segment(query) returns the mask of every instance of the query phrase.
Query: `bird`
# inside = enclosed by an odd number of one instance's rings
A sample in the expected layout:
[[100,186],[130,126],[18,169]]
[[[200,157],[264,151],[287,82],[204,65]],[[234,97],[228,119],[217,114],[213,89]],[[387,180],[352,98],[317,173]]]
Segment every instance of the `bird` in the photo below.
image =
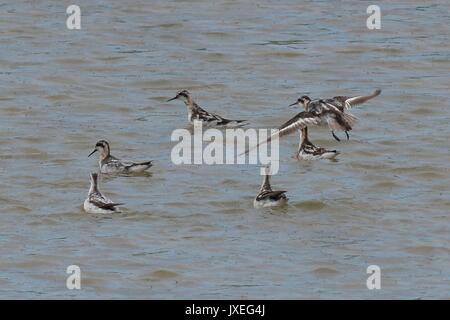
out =
[[270,176],[266,170],[263,181],[258,194],[255,198],[253,204],[255,208],[271,207],[285,205],[288,201],[288,197],[284,194],[288,191],[273,191],[270,184]]
[[333,115],[325,119],[331,131],[334,138],[338,141],[341,139],[335,135],[334,130],[343,130],[347,137],[347,141],[349,138],[348,130],[350,132],[352,124],[357,118],[345,111],[359,104],[361,104],[377,96],[381,93],[381,89],[376,89],[371,95],[350,97],[346,96],[336,96],[330,99],[322,99],[312,100],[307,96],[302,96],[294,103],[289,106],[298,105],[302,105],[305,111],[319,111],[323,109],[336,109],[343,113],[345,113],[349,116],[345,122],[341,122],[341,117],[337,117]]
[[88,213],[94,214],[99,213],[108,213],[119,212],[117,206],[124,204],[122,203],[116,203],[112,202],[109,198],[105,197],[98,189],[98,177],[97,173],[90,173],[90,187],[87,198],[84,202],[84,210]]
[[110,154],[110,147],[109,143],[105,140],[99,140],[96,144],[94,150],[87,156],[89,157],[96,152],[99,151],[100,155],[99,158],[99,162],[100,172],[105,174],[114,173],[135,173],[142,172],[152,167],[153,160],[142,162],[135,162],[120,160]]
[[324,148],[315,146],[308,138],[308,126],[299,130],[300,134],[300,138],[299,147],[298,151],[296,155],[297,159],[307,160],[328,159],[333,159],[341,153],[336,150],[328,150]]
[[169,102],[178,99],[182,100],[185,104],[188,110],[188,119],[192,124],[195,120],[202,121],[202,123],[208,126],[225,127],[240,127],[249,123],[247,120],[232,120],[224,118],[216,114],[211,113],[207,111],[202,108],[194,101],[190,92],[186,90],[181,90],[183,91],[178,92],[176,96],[166,101]]
[[334,130],[341,130],[345,132],[348,140],[349,138],[348,131],[352,131],[352,126],[357,118],[349,113],[345,113],[336,106],[332,104],[326,102],[322,99],[312,100],[307,96],[302,96],[294,103],[288,106],[300,105],[303,106],[306,112],[309,112],[321,118],[321,122],[326,122],[331,131],[332,135],[337,141],[341,141],[339,137],[335,134]]
[[351,128],[350,124],[354,119],[348,115],[343,113],[336,108],[322,108],[318,110],[307,111],[303,111],[299,113],[279,127],[275,132],[264,141],[259,142],[256,146],[253,146],[246,150],[243,154],[248,154],[252,150],[258,147],[264,143],[268,143],[275,138],[280,138],[296,131],[301,130],[309,126],[321,124],[324,119],[332,118],[333,119],[338,119],[339,123],[342,123]]

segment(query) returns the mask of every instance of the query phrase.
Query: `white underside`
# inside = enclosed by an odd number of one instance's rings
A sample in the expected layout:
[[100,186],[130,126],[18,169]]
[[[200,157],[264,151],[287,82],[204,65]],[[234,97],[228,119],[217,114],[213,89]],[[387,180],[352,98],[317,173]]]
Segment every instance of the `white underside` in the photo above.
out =
[[340,153],[332,152],[326,152],[322,154],[318,155],[314,155],[312,154],[306,153],[303,151],[301,151],[298,155],[299,158],[303,160],[312,161],[310,160],[327,159],[333,159]]
[[284,198],[283,198],[276,201],[270,200],[267,199],[258,201],[255,199],[253,204],[255,208],[272,207],[280,206],[285,205],[288,201],[288,199]]
[[116,207],[115,210],[107,210],[100,208],[89,202],[89,199],[86,199],[84,203],[84,208],[85,212],[92,214],[98,214],[96,213],[106,214],[104,213],[109,214],[115,212],[119,212]]
[[103,173],[107,174],[114,173],[135,173],[142,172],[150,168],[152,166],[146,165],[134,165],[125,169],[125,167],[118,167],[113,165],[109,166],[107,165],[109,164],[104,164],[104,165],[100,167],[100,172]]

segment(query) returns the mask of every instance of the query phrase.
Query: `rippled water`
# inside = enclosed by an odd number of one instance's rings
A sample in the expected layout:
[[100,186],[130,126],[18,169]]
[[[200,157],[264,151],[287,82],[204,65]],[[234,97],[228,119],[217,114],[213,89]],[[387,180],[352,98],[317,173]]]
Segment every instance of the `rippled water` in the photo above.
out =
[[[421,1],[341,1],[259,1],[259,5],[247,1],[76,1],[82,10],[81,31],[66,30],[66,5],[58,1],[9,1],[1,4],[0,39],[0,298],[240,298],[450,298],[449,137],[450,4],[443,0],[425,4]],[[383,90],[382,95],[352,112],[360,119],[349,141],[335,142],[324,127],[311,129],[311,138],[316,144],[342,151],[338,162],[299,162],[291,157],[297,146],[297,134],[281,141],[282,162],[279,174],[273,177],[273,186],[288,190],[290,206],[277,210],[254,210],[251,203],[261,182],[257,166],[174,166],[170,160],[172,130],[188,127],[185,106],[180,102],[164,102],[182,88],[190,89],[203,107],[226,116],[251,119],[252,127],[276,127],[299,111],[285,107],[303,93],[316,98],[369,93],[377,87]],[[88,173],[97,169],[96,159],[86,157],[98,139],[109,139],[114,155],[139,160],[156,159],[156,165],[148,176],[101,178],[101,190],[113,199],[126,203],[124,212],[113,216],[90,216],[81,210],[89,186]],[[379,4],[382,12],[382,30],[371,31],[366,28],[367,5]],[[81,266],[82,290],[66,290],[66,267],[73,264]],[[382,269],[382,290],[366,289],[366,268],[374,263]]]

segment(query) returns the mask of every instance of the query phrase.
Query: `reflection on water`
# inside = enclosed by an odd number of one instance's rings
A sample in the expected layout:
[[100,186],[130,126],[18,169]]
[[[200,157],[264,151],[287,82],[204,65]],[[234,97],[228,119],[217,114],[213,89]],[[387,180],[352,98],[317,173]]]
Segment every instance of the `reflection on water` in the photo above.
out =
[[[228,1],[81,1],[82,31],[70,31],[65,28],[65,6],[57,1],[2,4],[0,75],[0,256],[0,298],[411,298],[449,298],[449,177],[449,77],[449,3],[442,0],[430,6],[418,1],[379,2],[382,12],[382,30],[370,31],[365,28],[366,4],[349,0],[336,7],[332,2],[264,1],[258,4]],[[258,166],[175,166],[170,162],[171,131],[187,127],[185,106],[165,103],[179,89],[188,88],[209,111],[251,120],[254,127],[276,127],[299,111],[286,106],[303,93],[316,98],[371,93],[376,87],[384,90],[381,96],[353,111],[359,119],[350,141],[335,142],[326,129],[315,128],[310,135],[315,144],[342,151],[337,162],[300,163],[292,158],[297,146],[297,134],[281,141],[282,162],[275,186],[288,190],[290,203],[285,209],[253,210],[252,202],[261,182]],[[101,177],[101,189],[111,198],[126,202],[124,213],[112,216],[86,215],[81,208],[89,186],[89,172],[97,169],[97,161],[87,156],[96,140],[109,139],[118,157],[157,160],[149,175]],[[76,292],[65,289],[66,267],[73,264],[81,266],[82,290]],[[373,263],[382,269],[382,291],[366,290],[366,268]]]

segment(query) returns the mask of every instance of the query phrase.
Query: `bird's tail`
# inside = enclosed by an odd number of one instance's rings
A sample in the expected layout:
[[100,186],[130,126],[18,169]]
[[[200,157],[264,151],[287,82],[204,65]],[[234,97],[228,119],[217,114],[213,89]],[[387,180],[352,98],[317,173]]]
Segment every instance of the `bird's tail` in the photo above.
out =
[[353,128],[354,123],[357,121],[357,117],[356,117],[353,115],[349,113],[343,113],[342,115],[346,123],[350,126],[350,131],[352,126]]

